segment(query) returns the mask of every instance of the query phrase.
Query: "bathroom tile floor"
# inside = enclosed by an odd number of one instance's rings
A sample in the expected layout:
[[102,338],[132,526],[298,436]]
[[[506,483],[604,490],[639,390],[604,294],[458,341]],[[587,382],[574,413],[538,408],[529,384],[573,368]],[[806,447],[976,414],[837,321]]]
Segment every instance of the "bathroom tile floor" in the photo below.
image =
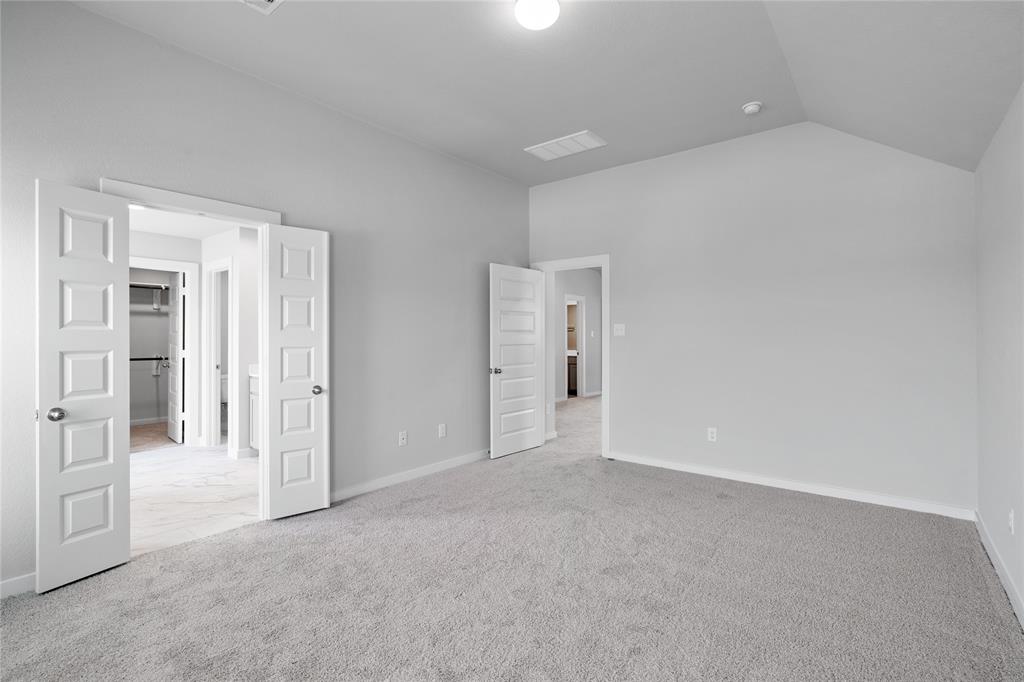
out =
[[194,448],[175,446],[133,453],[131,457],[131,549],[134,556],[225,531],[258,521],[258,458],[236,459],[228,458],[226,448]]

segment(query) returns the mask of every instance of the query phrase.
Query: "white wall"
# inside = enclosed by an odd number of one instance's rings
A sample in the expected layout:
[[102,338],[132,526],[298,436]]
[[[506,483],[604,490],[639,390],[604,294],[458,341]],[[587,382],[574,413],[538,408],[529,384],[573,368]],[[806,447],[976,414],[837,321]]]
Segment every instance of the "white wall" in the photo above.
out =
[[[132,288],[129,293],[130,331],[130,352],[133,357],[166,356],[169,352],[170,319],[168,305],[169,292],[136,288]],[[168,372],[160,366],[158,375],[154,375],[154,367],[158,362],[130,362],[130,418],[133,424],[166,420],[168,412]],[[170,285],[172,273],[131,267],[129,281],[135,282]],[[160,295],[160,310],[153,309],[154,291]]]
[[[1024,154],[1024,110],[1019,92],[983,158],[975,175],[977,204],[979,333],[978,342],[978,359],[980,414],[978,478],[978,513],[989,540],[988,547],[994,564],[999,567],[1008,592],[1014,595],[1018,615],[1024,619],[1021,596],[1024,585],[1024,412],[1024,217],[1022,161]],[[1011,536],[1008,519],[1010,509],[1015,510],[1017,533]]]
[[[67,3],[2,3],[2,14],[2,167],[2,381],[2,536],[0,578],[18,576],[34,570],[34,406],[23,398],[34,384],[34,178],[97,189],[103,176],[284,212],[286,224],[329,230],[332,236],[332,413],[332,487],[336,489],[487,449],[487,262],[526,265],[528,230],[527,190],[518,184],[390,135],[261,82],[189,54]],[[401,428],[409,431],[409,446],[398,449],[396,435]],[[437,423],[448,423],[448,438],[436,438]]]
[[[599,269],[587,268],[577,270],[557,271],[554,275],[555,286],[554,299],[555,305],[549,306],[547,323],[549,348],[554,349],[555,369],[554,397],[548,395],[548,402],[564,399],[567,395],[564,348],[565,344],[565,295],[572,294],[585,297],[585,352],[586,390],[588,394],[599,393],[601,389],[601,278]],[[578,345],[582,338],[578,334]]]
[[197,263],[201,262],[201,241],[197,239],[191,239],[155,233],[144,232],[132,230],[130,234],[129,249],[131,256],[145,257],[170,260],[177,260]]
[[[531,261],[610,253],[610,324],[625,323],[628,335],[611,339],[611,451],[658,459],[670,464],[710,467],[813,484],[827,484],[971,509],[975,507],[977,426],[975,253],[972,174],[808,122],[530,189]],[[717,445],[706,442],[706,427],[719,428]]]

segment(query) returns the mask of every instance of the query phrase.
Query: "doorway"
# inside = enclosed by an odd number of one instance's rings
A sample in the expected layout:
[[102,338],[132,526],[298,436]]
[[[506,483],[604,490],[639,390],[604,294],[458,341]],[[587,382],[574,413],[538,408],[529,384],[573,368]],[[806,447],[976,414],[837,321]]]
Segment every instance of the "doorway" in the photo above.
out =
[[[180,221],[184,216],[227,220],[256,240],[257,263],[232,267],[231,291],[257,297],[255,333],[235,335],[257,347],[256,415],[259,452],[256,462],[259,519],[274,519],[325,508],[330,504],[330,242],[328,232],[280,225],[280,213],[109,179],[101,179],[99,191],[36,180],[36,453],[36,592],[44,592],[131,560],[133,526],[140,516],[132,510],[132,462],[142,454],[130,452],[130,267],[151,267],[145,263],[132,263],[146,243],[157,250],[150,260],[171,260],[197,268],[214,254],[216,243],[193,248],[155,230],[129,229],[141,221],[128,218],[135,211]],[[210,438],[210,429],[189,416],[204,411],[188,407],[196,382],[186,379],[184,445],[156,449],[148,454],[165,460],[170,454],[190,447],[190,437]],[[204,394],[212,390],[207,364],[212,357],[202,342],[185,350],[183,373],[189,375],[199,363]],[[198,334],[197,325],[189,323],[196,306],[186,300],[184,337]],[[185,288],[199,287],[199,278],[186,275]],[[252,285],[238,286],[242,272],[253,276]],[[232,385],[248,388],[239,370]],[[208,462],[228,461],[222,454]]]
[[534,263],[532,267],[545,272],[546,314],[549,330],[545,353],[548,379],[546,389],[546,440],[571,436],[605,457],[609,456],[611,394],[610,387],[610,258],[606,255]]
[[[130,467],[131,553],[132,557],[259,521],[259,463],[248,439],[229,448],[228,406],[238,400],[233,381],[239,377],[231,362],[258,366],[258,350],[253,342],[240,350],[234,346],[242,339],[257,339],[258,296],[235,297],[230,282],[235,263],[254,269],[259,258],[255,229],[230,221],[134,205],[129,210],[129,247],[134,265],[129,272],[131,463]],[[199,267],[210,276],[205,298],[200,295]],[[216,418],[204,433],[202,414],[209,412]],[[177,255],[190,260],[155,259],[156,254]],[[213,376],[203,376],[203,365],[212,364]],[[246,314],[234,314],[236,306],[250,306]],[[199,427],[190,439],[184,434],[194,425]]]

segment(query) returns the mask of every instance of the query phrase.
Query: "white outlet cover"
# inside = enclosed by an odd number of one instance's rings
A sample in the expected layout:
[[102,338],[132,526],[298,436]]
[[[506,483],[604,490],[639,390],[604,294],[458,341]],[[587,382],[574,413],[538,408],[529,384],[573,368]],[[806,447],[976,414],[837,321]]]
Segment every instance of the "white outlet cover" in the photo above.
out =
[[613,335],[617,337],[624,337],[626,334],[626,324],[617,323],[613,325]]
[[717,427],[708,427],[707,432],[707,440],[710,442],[717,442]]
[[446,437],[447,433],[446,424],[442,423],[438,425],[438,438],[442,438]]
[[398,440],[398,444],[400,447],[408,444],[408,435],[407,431],[399,431]]

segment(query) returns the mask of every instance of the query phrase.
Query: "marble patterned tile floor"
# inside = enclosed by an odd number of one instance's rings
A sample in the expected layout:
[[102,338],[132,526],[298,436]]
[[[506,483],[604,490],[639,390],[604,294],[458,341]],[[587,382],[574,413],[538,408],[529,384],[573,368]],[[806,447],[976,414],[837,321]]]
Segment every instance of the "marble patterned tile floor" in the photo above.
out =
[[131,457],[131,549],[134,556],[226,531],[258,521],[258,460],[254,458],[235,460],[228,457],[225,448],[194,448],[178,446],[134,453]]

